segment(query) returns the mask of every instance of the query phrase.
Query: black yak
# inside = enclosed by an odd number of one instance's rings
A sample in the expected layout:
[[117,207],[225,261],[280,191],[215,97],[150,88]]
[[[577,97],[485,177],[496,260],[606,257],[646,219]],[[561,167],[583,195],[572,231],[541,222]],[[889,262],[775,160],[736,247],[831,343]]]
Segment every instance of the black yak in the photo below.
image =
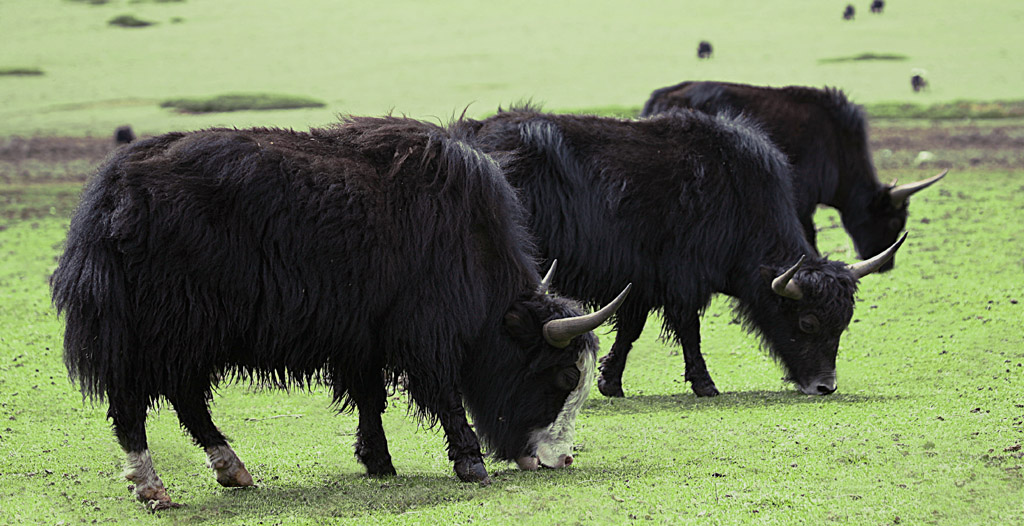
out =
[[855,17],[855,9],[853,5],[849,4],[845,8],[842,17],[845,20],[853,20]]
[[[163,397],[172,404],[182,425],[205,450],[222,486],[252,486],[252,478],[212,421],[207,403],[213,386],[222,378],[285,386],[329,385],[340,408],[358,410],[357,456],[371,476],[395,474],[381,422],[388,390],[401,378],[419,415],[442,426],[459,479],[488,483],[477,432],[497,459],[516,460],[523,469],[570,464],[574,419],[589,389],[598,341],[589,331],[612,313],[616,305],[583,317],[574,303],[542,291],[522,208],[495,161],[438,126],[400,118],[349,118],[337,126],[303,132],[274,129],[216,130],[163,135],[120,148],[91,179],[71,223],[64,253],[51,280],[53,301],[66,320],[63,360],[86,396],[107,400],[115,434],[128,457],[127,478],[135,483],[135,495],[158,509],[174,506],[152,464],[145,431],[146,409]],[[476,433],[468,423],[463,403],[474,418]]]
[[116,128],[114,135],[114,141],[116,145],[128,144],[135,141],[136,137],[130,125],[124,125]]
[[[945,172],[929,179],[897,186],[883,184],[878,180],[868,143],[866,119],[862,107],[849,101],[841,90],[830,88],[820,89],[795,86],[776,88],[708,81],[704,82],[686,82],[655,90],[645,104],[641,116],[648,116],[678,108],[689,108],[712,114],[722,112],[745,115],[756,120],[791,163],[796,210],[806,237],[816,248],[816,232],[812,218],[819,203],[838,209],[843,224],[861,258],[870,258],[880,253],[895,242],[907,222],[909,197],[942,178]],[[879,270],[886,271],[893,267],[895,260],[891,260]]]
[[851,320],[857,281],[892,256],[899,244],[878,257],[852,266],[819,258],[803,235],[793,207],[786,158],[749,121],[682,110],[639,120],[623,120],[593,116],[544,114],[527,107],[501,112],[483,121],[466,121],[475,145],[499,158],[510,181],[522,193],[542,255],[558,255],[562,281],[561,291],[596,305],[612,298],[627,281],[635,286],[615,317],[616,340],[609,354],[602,359],[599,388],[606,396],[623,396],[621,377],[631,345],[639,337],[650,312],[661,310],[667,335],[684,348],[685,377],[696,394],[710,397],[718,393],[700,352],[699,316],[715,292],[736,297],[737,309],[749,329],[759,333],[772,355],[778,359],[801,392],[828,395],[836,389],[835,363],[840,336]]
[[922,73],[916,73],[911,76],[911,82],[912,90],[916,93],[927,89],[928,83]]
[[870,6],[870,12],[875,14],[879,14],[883,12],[884,6],[884,0],[873,0]]
[[712,57],[713,52],[713,48],[710,42],[706,41],[701,41],[698,46],[697,56],[701,59],[707,59]]

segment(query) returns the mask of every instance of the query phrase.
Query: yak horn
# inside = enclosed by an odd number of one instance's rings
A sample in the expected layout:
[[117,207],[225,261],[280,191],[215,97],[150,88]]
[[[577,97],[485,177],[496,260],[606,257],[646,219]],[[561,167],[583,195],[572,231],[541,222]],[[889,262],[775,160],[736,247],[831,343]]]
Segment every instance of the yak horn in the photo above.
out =
[[866,260],[846,266],[858,280],[876,271],[893,257],[908,236],[905,232],[902,237],[886,250]]
[[889,194],[892,205],[898,208],[902,206],[910,196],[917,192],[926,188],[943,178],[947,174],[948,169],[935,176],[919,181],[913,183],[909,183],[893,187],[889,189]]
[[543,325],[542,332],[545,340],[555,348],[564,348],[568,346],[573,338],[580,335],[593,330],[610,318],[621,305],[631,288],[629,283],[620,294],[610,303],[594,313],[575,317],[558,319],[549,321]]
[[796,300],[802,299],[803,294],[796,282],[791,281],[794,275],[804,262],[806,255],[802,255],[795,265],[790,268],[777,277],[772,282],[772,290],[777,294],[784,297]]
[[551,265],[539,285],[537,292],[542,295],[547,293],[551,285],[554,273],[557,266],[557,259],[553,259]]

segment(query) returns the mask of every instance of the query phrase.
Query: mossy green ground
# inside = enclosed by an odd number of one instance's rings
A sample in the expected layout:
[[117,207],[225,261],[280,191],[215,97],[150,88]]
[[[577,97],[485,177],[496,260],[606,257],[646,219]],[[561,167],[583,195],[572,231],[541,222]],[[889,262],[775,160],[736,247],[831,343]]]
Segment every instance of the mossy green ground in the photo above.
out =
[[[627,399],[609,400],[594,392],[579,420],[577,461],[571,469],[524,474],[505,464],[488,465],[495,483],[486,489],[455,480],[440,433],[419,428],[397,396],[384,418],[399,477],[368,480],[352,454],[356,418],[332,413],[325,392],[255,391],[244,385],[226,386],[215,398],[213,415],[257,480],[257,489],[221,489],[167,407],[152,411],[148,430],[156,467],[182,509],[148,515],[120,476],[124,458],[105,420],[105,406],[83,403],[60,361],[62,327],[49,302],[46,278],[54,268],[79,185],[92,166],[29,159],[0,168],[0,410],[0,523],[419,524],[679,524],[1024,524],[1024,212],[1024,171],[954,171],[939,186],[913,198],[908,238],[893,272],[863,280],[855,318],[840,344],[838,393],[817,399],[799,395],[780,380],[781,371],[733,321],[726,299],[718,298],[704,317],[702,331],[708,366],[723,395],[697,400],[682,379],[682,358],[657,338],[659,323],[655,316],[631,355],[625,378]],[[838,85],[861,103],[1020,99],[1024,78],[1016,53],[1024,47],[1024,4],[1002,1],[902,0],[875,17],[860,3],[855,22],[839,20],[845,2],[541,2],[525,0],[485,5],[469,1],[364,3],[195,0],[176,2],[10,0],[0,6],[0,69],[36,68],[45,76],[0,76],[0,135],[110,135],[116,125],[131,123],[140,135],[215,125],[305,127],[333,122],[335,113],[380,114],[388,111],[444,121],[470,104],[469,115],[488,114],[499,105],[530,97],[552,109],[638,107],[654,88],[698,78],[780,85]],[[326,101],[327,108],[194,116],[158,108],[161,100],[237,92],[295,93]],[[838,259],[853,260],[849,242],[831,210],[818,216],[820,247]],[[818,63],[824,58],[867,54],[903,54],[908,60]],[[126,13],[159,23],[139,30],[109,27],[108,19]],[[930,90],[914,96],[908,86],[911,66],[929,70]],[[701,38],[715,43],[715,59],[698,62],[694,49]],[[930,173],[887,170],[880,179],[916,180]],[[602,353],[614,337],[604,331]]]
[[[736,323],[724,299],[716,300],[702,322],[708,368],[724,393],[715,399],[696,399],[683,381],[681,357],[659,340],[655,317],[632,353],[625,377],[627,399],[606,399],[594,391],[579,420],[577,462],[567,470],[522,473],[503,463],[489,464],[495,484],[485,489],[455,481],[440,433],[420,428],[406,413],[403,397],[396,395],[384,420],[399,476],[387,480],[366,479],[352,453],[355,417],[332,414],[326,393],[255,391],[241,384],[224,388],[215,399],[214,416],[254,475],[259,488],[244,490],[221,489],[205,466],[203,453],[180,432],[173,411],[163,407],[150,415],[149,434],[156,465],[174,498],[188,506],[148,517],[120,477],[123,457],[105,420],[105,407],[85,404],[67,380],[60,353],[61,325],[49,303],[47,281],[67,228],[66,211],[31,205],[36,198],[51,202],[54,193],[6,195],[6,203],[42,216],[2,220],[0,235],[0,324],[0,523],[158,520],[236,524],[275,523],[440,523],[545,524],[658,522],[663,523],[1009,524],[1024,521],[1024,334],[1024,257],[1019,248],[1023,239],[1024,182],[1019,173],[952,173],[937,190],[914,197],[908,238],[893,272],[864,279],[854,320],[841,342],[838,393],[825,397],[805,397],[782,382],[780,369]],[[836,259],[852,259],[849,243],[831,210],[818,215],[821,247]],[[919,173],[891,174],[911,181]],[[614,335],[602,333],[603,351]]]
[[[141,135],[216,125],[248,126],[273,124],[303,129],[332,121],[337,113],[381,114],[389,111],[445,121],[468,107],[469,115],[488,114],[501,104],[527,98],[558,109],[641,105],[653,89],[685,80],[710,79],[777,85],[841,86],[857,102],[901,101],[1008,100],[1021,98],[1024,75],[1017,52],[1024,47],[1024,3],[1000,0],[904,0],[889,2],[883,15],[871,15],[862,1],[855,21],[840,19],[845,1],[749,0],[698,1],[516,0],[491,5],[469,0],[368,2],[236,0],[192,0],[168,3],[115,0],[100,5],[62,0],[5,0],[0,17],[0,68],[40,68],[45,76],[0,78],[0,136],[41,134],[108,135],[118,124],[132,124]],[[174,115],[158,102],[179,97],[201,97],[240,92],[282,93],[308,96],[326,102],[325,108],[196,116]],[[158,23],[151,27],[127,29],[107,25],[110,18],[127,14]],[[866,55],[906,55],[904,61],[868,60],[821,64],[820,59]],[[912,67],[926,69],[930,85],[925,93],[912,94],[909,81]],[[712,60],[696,59],[698,41],[711,40],[716,51]]]

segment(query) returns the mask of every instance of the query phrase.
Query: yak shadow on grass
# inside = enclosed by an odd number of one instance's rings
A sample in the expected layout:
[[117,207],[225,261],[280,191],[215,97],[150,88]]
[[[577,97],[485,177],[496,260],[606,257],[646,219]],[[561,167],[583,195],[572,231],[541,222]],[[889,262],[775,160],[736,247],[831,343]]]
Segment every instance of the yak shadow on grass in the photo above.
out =
[[510,493],[533,490],[550,484],[563,485],[570,482],[587,484],[636,474],[637,468],[633,466],[594,466],[586,470],[575,469],[543,470],[532,472],[519,471],[514,464],[488,463],[492,484],[487,487],[458,481],[453,474],[415,474],[386,477],[370,477],[360,474],[337,474],[324,476],[321,480],[302,483],[259,482],[253,488],[217,488],[214,495],[185,501],[185,507],[160,513],[173,518],[175,523],[216,523],[232,518],[240,518],[247,515],[264,520],[274,517],[300,516],[314,514],[319,517],[356,518],[370,514],[414,517],[418,511],[479,499],[491,499]]
[[840,393],[824,396],[810,396],[801,394],[795,391],[760,391],[728,392],[712,398],[701,398],[689,393],[665,395],[635,395],[622,398],[611,398],[600,396],[590,397],[584,407],[584,412],[592,414],[625,414],[648,413],[666,411],[689,411],[693,410],[761,408],[771,406],[792,406],[804,404],[854,404],[886,401],[888,397],[881,395],[844,394]]
[[232,517],[251,515],[265,519],[269,516],[288,517],[313,513],[321,517],[354,518],[371,513],[396,515],[414,513],[418,510],[480,498],[499,490],[503,485],[515,479],[518,474],[492,468],[492,477],[496,482],[487,488],[477,484],[459,482],[454,476],[417,474],[378,478],[351,474],[333,476],[320,482],[311,481],[307,484],[260,483],[256,487],[241,489],[219,489],[217,494],[207,499],[188,502],[184,508],[166,513],[180,523],[214,523]]

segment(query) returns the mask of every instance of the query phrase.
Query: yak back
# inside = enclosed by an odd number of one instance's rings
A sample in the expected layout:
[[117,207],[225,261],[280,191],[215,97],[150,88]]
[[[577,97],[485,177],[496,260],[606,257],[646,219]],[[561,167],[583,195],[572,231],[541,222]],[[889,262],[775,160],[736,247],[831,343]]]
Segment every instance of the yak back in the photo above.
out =
[[255,382],[303,386],[330,378],[338,397],[368,364],[377,364],[392,383],[403,371],[417,371],[424,381],[442,382],[458,377],[463,347],[481,340],[483,327],[498,328],[507,306],[538,283],[533,250],[524,226],[524,213],[495,162],[438,126],[402,118],[348,118],[336,126],[304,132],[276,129],[218,129],[163,135],[119,149],[90,180],[72,221],[64,253],[51,280],[54,304],[66,316],[65,359],[71,377],[79,381],[84,394],[100,399],[112,387],[133,386],[151,395],[189,389],[189,375],[168,374],[184,361],[196,375],[234,374]]
[[500,159],[510,180],[523,194],[542,256],[557,259],[563,292],[596,305],[611,299],[629,280],[634,284],[630,301],[653,308],[665,305],[704,306],[713,292],[728,292],[745,284],[735,282],[738,275],[745,281],[755,280],[759,264],[788,259],[788,254],[813,253],[804,240],[791,204],[789,167],[785,159],[751,120],[723,115],[712,116],[690,111],[675,111],[642,120],[624,120],[592,116],[545,114],[528,106],[501,112],[487,120],[470,123],[476,144]]
[[696,82],[690,81],[655,90],[645,104],[641,116],[649,116],[676,108],[691,108],[710,114],[721,112],[742,113],[760,122],[764,130],[788,158],[798,181],[794,188],[797,204],[801,214],[812,214],[814,205],[821,203],[840,208],[846,205],[851,193],[863,188],[873,190],[879,185],[870,156],[865,113],[862,107],[851,102],[840,89],[828,87],[821,89],[799,86],[791,86],[779,88],[720,82]]

